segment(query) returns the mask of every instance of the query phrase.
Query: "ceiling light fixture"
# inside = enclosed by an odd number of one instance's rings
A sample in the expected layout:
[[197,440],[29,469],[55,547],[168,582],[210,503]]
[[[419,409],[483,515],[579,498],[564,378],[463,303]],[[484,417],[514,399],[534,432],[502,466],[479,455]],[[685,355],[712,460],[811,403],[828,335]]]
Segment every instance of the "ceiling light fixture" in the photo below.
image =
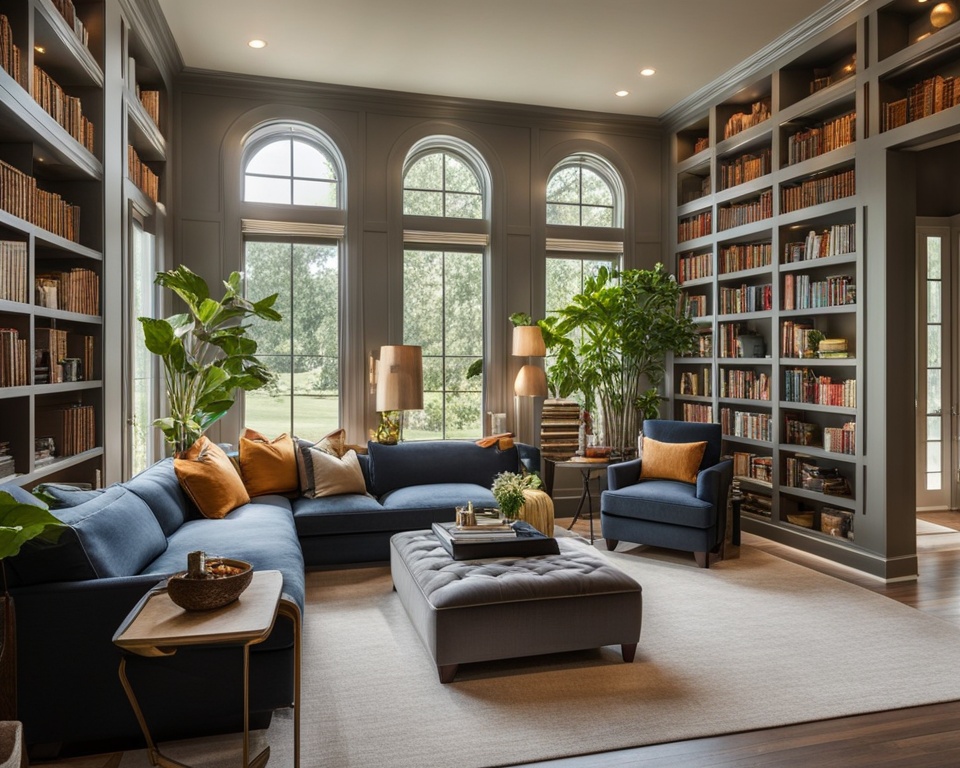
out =
[[264,40],[260,39],[253,39],[248,42],[248,46],[254,49],[260,49],[264,48],[268,45]]
[[614,93],[618,97],[625,97],[629,95],[629,91],[625,90],[619,90]]
[[36,45],[34,49],[35,49],[35,52],[40,54],[44,54],[46,51],[45,47],[41,45]]
[[640,70],[640,74],[647,77],[651,76],[655,74],[656,70],[652,68],[645,68]]

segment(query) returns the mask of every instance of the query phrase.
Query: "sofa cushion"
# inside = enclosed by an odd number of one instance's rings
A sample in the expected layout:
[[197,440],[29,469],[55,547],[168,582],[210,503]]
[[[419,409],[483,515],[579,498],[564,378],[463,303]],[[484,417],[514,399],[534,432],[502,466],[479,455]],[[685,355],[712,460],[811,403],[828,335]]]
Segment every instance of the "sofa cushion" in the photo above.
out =
[[34,489],[54,499],[50,507],[56,509],[75,506],[98,497],[106,489],[82,489],[68,484],[56,483],[43,483]]
[[296,492],[299,487],[295,447],[292,438],[284,432],[272,441],[254,430],[246,429],[239,441],[238,462],[243,482],[250,497],[265,495]]
[[483,448],[470,441],[442,441],[437,440],[384,445],[374,442],[368,444],[371,487],[374,494],[379,497],[398,488],[444,483],[467,483],[489,488],[495,476],[504,471],[517,472],[520,466],[516,446],[502,451],[496,446]]
[[314,498],[347,494],[363,494],[366,490],[364,478],[355,450],[348,450],[340,458],[315,448],[309,448],[309,459],[312,466],[312,481],[314,485],[312,492],[305,494]]
[[649,437],[643,437],[643,454],[640,479],[663,479],[691,483],[697,483],[697,475],[707,443],[703,441],[686,443],[661,442]]
[[180,485],[174,470],[172,458],[166,458],[151,466],[124,483],[123,486],[134,493],[147,503],[158,521],[165,535],[169,536],[182,525],[185,519],[198,517],[200,513],[186,495]]
[[716,522],[716,515],[713,505],[696,497],[696,486],[682,482],[667,480],[647,480],[616,490],[607,490],[602,492],[601,505],[603,513],[629,518],[662,522],[699,528],[708,528]]
[[381,497],[380,502],[386,510],[397,511],[414,509],[447,510],[454,514],[456,506],[465,505],[472,500],[474,508],[494,507],[498,506],[490,489],[479,485],[468,483],[437,483],[426,485],[412,486],[396,489]]
[[203,435],[192,446],[179,457],[174,459],[174,469],[181,486],[203,515],[208,518],[221,519],[238,506],[248,503],[250,498],[242,479],[224,450]]
[[367,494],[345,494],[316,498],[300,497],[291,501],[298,536],[320,536],[368,531],[396,530],[398,520],[395,514],[386,512],[376,500]]
[[70,527],[62,532],[56,543],[50,544],[35,540],[25,545],[20,554],[8,561],[19,585],[136,575],[166,549],[166,538],[155,517],[144,501],[122,486],[112,486],[95,498],[76,506],[52,510],[55,516]]

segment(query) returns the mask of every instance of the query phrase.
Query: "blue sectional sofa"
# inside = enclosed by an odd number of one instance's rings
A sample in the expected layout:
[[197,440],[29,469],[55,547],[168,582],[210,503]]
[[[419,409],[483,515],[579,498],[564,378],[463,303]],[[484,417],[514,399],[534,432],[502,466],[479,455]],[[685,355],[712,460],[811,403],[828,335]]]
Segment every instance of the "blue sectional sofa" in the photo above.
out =
[[[140,598],[161,580],[186,567],[187,553],[198,549],[251,562],[256,569],[277,569],[283,574],[283,595],[304,610],[304,568],[388,560],[390,538],[395,532],[428,528],[433,521],[453,520],[455,506],[472,500],[476,506],[495,506],[490,487],[496,473],[539,467],[539,449],[528,446],[482,448],[472,442],[426,441],[387,446],[372,443],[360,459],[368,494],[348,494],[323,498],[258,496],[220,520],[203,518],[179,486],[170,458],[161,461],[130,480],[101,491],[64,494],[64,506],[52,511],[71,526],[54,546],[30,545],[6,563],[17,614],[19,709],[27,743],[40,755],[56,753],[62,744],[77,752],[142,742],[141,733],[118,679],[119,652],[112,643],[113,633]],[[182,649],[167,659],[129,658],[127,671],[155,738],[165,740],[242,729],[241,650],[225,647]],[[291,623],[279,617],[269,638],[251,653],[251,710],[253,727],[265,727],[274,709],[290,706],[293,699],[293,639]],[[36,499],[10,483],[0,487],[28,502]]]

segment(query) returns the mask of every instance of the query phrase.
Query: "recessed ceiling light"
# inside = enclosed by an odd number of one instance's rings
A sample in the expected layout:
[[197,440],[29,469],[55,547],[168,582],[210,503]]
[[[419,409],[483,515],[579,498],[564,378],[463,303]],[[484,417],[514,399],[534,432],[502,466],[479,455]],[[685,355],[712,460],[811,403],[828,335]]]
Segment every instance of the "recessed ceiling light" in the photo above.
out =
[[253,39],[248,42],[248,46],[255,49],[260,49],[264,48],[268,45],[264,40],[258,39]]
[[619,90],[614,94],[618,97],[625,97],[629,95],[629,91],[625,90]]
[[655,74],[656,70],[652,68],[645,68],[640,70],[640,74],[647,77],[651,76]]
[[46,51],[45,47],[41,45],[36,45],[35,48],[35,52],[39,53],[40,54],[44,54]]

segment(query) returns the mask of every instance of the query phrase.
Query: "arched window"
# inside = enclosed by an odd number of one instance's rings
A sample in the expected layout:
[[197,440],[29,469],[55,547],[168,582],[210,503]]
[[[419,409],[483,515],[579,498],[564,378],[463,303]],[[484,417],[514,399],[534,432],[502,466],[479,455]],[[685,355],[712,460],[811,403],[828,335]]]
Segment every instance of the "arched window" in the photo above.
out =
[[308,138],[300,132],[272,132],[249,146],[244,169],[244,183],[243,198],[245,202],[311,206],[333,208],[340,207],[340,173],[332,155],[315,137]]
[[449,136],[434,136],[417,143],[408,154],[403,173],[404,250],[403,273],[403,343],[423,347],[424,385],[424,410],[407,414],[406,438],[465,438],[482,434],[483,396],[482,376],[468,377],[469,366],[483,359],[486,299],[485,256],[489,240],[487,223],[489,173],[479,153],[469,144]]
[[[310,126],[299,124],[269,124],[249,136],[244,147],[243,190],[244,273],[246,294],[257,299],[278,292],[276,308],[282,315],[281,322],[252,321],[250,334],[258,343],[257,354],[277,377],[271,386],[244,395],[244,424],[270,436],[284,432],[315,440],[340,426],[341,338],[341,266],[345,216],[343,160],[330,138]],[[321,207],[328,211],[284,214],[284,221],[274,221],[263,203]]]
[[622,185],[618,174],[604,159],[588,154],[567,158],[555,167],[549,177],[546,192],[546,224],[557,225],[612,228],[622,226]]

